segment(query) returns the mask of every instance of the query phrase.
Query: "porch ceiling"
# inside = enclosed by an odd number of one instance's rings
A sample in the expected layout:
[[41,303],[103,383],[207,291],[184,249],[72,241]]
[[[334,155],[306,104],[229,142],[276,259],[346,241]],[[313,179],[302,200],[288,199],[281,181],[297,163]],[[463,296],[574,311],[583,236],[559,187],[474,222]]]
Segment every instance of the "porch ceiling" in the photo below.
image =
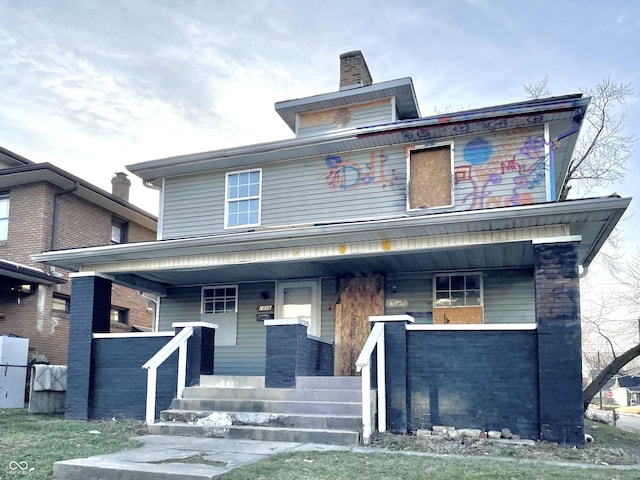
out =
[[[370,275],[376,273],[391,273],[462,270],[479,270],[510,267],[531,267],[533,260],[533,248],[530,240],[505,244],[481,245],[470,247],[446,248],[405,253],[370,254],[358,257],[336,258],[317,260],[299,260],[215,267],[153,270],[135,272],[134,276],[140,279],[165,285],[178,286],[301,278],[332,277],[351,275]],[[123,283],[136,283],[136,279],[126,274],[122,275],[115,271],[101,271]]]

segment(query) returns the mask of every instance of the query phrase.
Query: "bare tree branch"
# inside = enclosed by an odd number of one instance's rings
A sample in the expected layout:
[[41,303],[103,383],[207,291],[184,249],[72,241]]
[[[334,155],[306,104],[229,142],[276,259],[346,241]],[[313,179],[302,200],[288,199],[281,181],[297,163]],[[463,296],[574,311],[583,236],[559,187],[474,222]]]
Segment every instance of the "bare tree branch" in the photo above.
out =
[[560,199],[565,200],[568,196],[574,184],[580,184],[584,189],[588,190],[596,186],[606,186],[620,179],[627,170],[627,162],[631,156],[634,139],[633,135],[624,133],[624,123],[627,112],[617,110],[632,92],[631,84],[616,83],[609,79],[604,79],[593,88],[584,90],[585,94],[591,97],[591,102],[584,119],[583,126],[575,148],[574,153],[569,165],[568,173],[561,188]]
[[613,361],[606,366],[600,373],[583,391],[583,406],[585,411],[586,411],[595,394],[599,392],[609,380],[614,375],[623,367],[633,359],[640,355],[640,344],[638,344],[626,351],[618,357],[615,357]]

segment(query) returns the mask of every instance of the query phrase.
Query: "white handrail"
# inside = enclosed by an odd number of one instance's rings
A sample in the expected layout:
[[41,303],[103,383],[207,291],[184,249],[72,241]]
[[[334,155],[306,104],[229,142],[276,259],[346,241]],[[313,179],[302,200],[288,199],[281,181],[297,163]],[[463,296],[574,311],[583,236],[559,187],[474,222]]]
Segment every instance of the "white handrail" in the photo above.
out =
[[194,333],[194,327],[190,326],[186,326],[173,338],[165,345],[149,360],[141,368],[148,369],[146,410],[145,422],[149,425],[154,424],[155,418],[156,385],[157,381],[157,368],[177,349],[179,349],[178,368],[177,397],[181,399],[186,382],[187,341]]
[[371,401],[371,358],[374,348],[377,347],[377,366],[378,432],[386,432],[386,390],[385,381],[386,377],[385,366],[384,323],[380,322],[375,324],[356,362],[356,367],[358,372],[362,372],[361,376],[362,380],[362,406],[363,428],[363,443],[369,443],[372,432],[372,426],[374,422]]

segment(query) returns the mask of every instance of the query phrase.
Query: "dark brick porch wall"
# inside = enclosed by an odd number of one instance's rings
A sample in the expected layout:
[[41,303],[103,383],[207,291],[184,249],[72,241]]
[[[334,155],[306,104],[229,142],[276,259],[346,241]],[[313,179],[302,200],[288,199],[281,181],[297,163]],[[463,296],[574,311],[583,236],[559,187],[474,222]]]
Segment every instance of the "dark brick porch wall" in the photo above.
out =
[[334,357],[334,346],[308,337],[306,325],[296,325],[271,325],[267,327],[265,386],[269,388],[293,388],[296,384],[296,376],[328,376],[333,375]]
[[476,428],[484,431],[499,430],[506,427],[523,438],[539,438],[538,404],[537,341],[536,331],[408,331],[407,336],[408,429],[412,430],[441,425],[463,428]]
[[584,446],[584,426],[583,419],[581,346],[580,303],[577,255],[578,243],[540,244],[534,246],[536,297],[536,312],[538,331],[539,372],[541,439],[567,445]]
[[67,390],[65,400],[65,418],[75,420],[87,420],[89,416],[89,399],[91,375],[92,347],[92,333],[108,333],[110,326],[111,281],[97,276],[83,276],[72,278],[73,297],[71,297],[67,379]]
[[[93,340],[91,383],[91,393],[89,401],[89,419],[118,418],[145,419],[146,401],[147,370],[140,368],[173,337],[149,337],[131,338],[106,338]],[[172,399],[176,396],[178,352],[176,351],[159,367],[157,372],[156,417],[158,419],[160,410],[169,408]],[[191,384],[187,379],[187,385]]]

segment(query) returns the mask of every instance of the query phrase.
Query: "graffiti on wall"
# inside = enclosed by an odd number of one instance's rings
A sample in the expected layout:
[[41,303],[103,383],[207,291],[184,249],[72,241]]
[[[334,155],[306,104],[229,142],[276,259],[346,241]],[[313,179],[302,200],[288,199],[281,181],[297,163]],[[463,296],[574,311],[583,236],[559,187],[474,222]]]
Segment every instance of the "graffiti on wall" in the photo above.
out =
[[325,163],[330,172],[325,177],[328,186],[335,190],[348,190],[368,185],[380,185],[384,188],[392,186],[397,182],[398,178],[395,168],[389,169],[386,164],[389,159],[388,155],[384,153],[384,149],[377,152],[371,152],[367,162],[357,162],[349,159],[349,154],[343,155],[328,155],[325,159]]
[[457,166],[455,170],[455,183],[463,188],[470,186],[471,190],[462,200],[471,210],[477,209],[530,204],[534,202],[533,189],[545,183],[545,169],[546,163],[544,138],[541,134],[532,136],[523,131],[512,130],[489,140],[483,137],[477,137],[471,140],[464,146],[463,157],[466,164]]

